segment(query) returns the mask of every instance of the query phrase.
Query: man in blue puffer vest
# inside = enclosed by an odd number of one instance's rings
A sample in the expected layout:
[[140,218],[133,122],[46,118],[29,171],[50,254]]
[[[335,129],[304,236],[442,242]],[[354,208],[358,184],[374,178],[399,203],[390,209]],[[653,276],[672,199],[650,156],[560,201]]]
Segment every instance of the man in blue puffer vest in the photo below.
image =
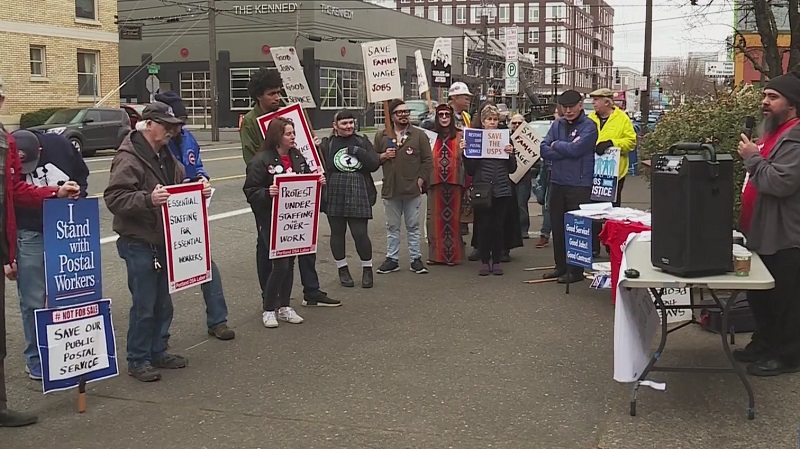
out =
[[[212,258],[211,262],[212,280],[208,282],[201,284],[201,288],[206,306],[208,333],[221,340],[229,340],[235,337],[234,331],[227,326],[227,316],[228,312],[224,295],[220,273]],[[199,145],[189,130],[184,126],[179,134],[169,141],[168,147],[177,160],[184,164],[187,181],[197,181],[201,178],[210,179],[202,164]],[[174,115],[185,120],[187,116],[186,109],[179,95],[173,91],[155,95],[155,100],[169,105]],[[166,344],[169,338],[169,322],[161,332]]]
[[550,174],[550,216],[552,226],[555,270],[544,275],[545,279],[557,278],[559,283],[571,283],[583,280],[583,268],[567,265],[564,220],[564,213],[579,209],[580,204],[590,202],[594,168],[594,155],[598,132],[596,124],[586,116],[583,110],[583,97],[578,91],[568,90],[561,94],[558,101],[563,109],[563,116],[554,122],[541,144],[541,157],[552,164]]

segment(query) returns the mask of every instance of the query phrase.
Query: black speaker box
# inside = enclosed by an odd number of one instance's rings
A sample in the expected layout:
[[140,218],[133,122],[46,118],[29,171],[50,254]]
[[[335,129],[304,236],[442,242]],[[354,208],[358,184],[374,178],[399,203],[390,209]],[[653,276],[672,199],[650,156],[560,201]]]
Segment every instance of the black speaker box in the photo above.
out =
[[652,233],[651,260],[653,265],[668,273],[684,277],[693,277],[723,274],[733,270],[732,254],[733,190],[733,157],[729,154],[717,154],[710,144],[681,143],[671,146],[667,154],[652,155],[651,202]]

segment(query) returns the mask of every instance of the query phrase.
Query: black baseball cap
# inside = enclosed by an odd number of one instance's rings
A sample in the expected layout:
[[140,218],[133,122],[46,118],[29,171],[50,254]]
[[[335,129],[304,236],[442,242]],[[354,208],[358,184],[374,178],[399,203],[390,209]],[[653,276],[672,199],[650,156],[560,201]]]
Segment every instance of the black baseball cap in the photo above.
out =
[[578,92],[574,90],[566,90],[559,96],[558,100],[558,104],[569,107],[576,105],[582,102],[583,96]]
[[40,157],[41,148],[41,144],[36,134],[28,130],[20,129],[11,133],[16,143],[21,163],[21,170],[23,174],[33,173],[38,165]]
[[145,120],[151,120],[162,124],[171,125],[181,125],[185,124],[185,121],[175,116],[170,106],[165,103],[159,101],[155,101],[146,106],[142,113],[142,118]]

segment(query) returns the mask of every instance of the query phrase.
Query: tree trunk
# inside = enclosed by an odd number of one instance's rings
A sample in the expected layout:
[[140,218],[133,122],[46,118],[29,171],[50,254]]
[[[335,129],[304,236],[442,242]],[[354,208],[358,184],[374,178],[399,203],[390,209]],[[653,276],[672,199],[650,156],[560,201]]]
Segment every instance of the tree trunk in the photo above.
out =
[[788,0],[789,18],[789,22],[791,31],[790,42],[790,57],[787,71],[800,70],[800,0]]
[[[753,0],[753,12],[755,16],[757,29],[760,36],[763,50],[763,72],[767,77],[772,78],[779,76],[783,73],[782,54],[777,45],[777,38],[778,34],[777,27],[771,6],[769,0]],[[797,0],[792,0],[797,7]]]

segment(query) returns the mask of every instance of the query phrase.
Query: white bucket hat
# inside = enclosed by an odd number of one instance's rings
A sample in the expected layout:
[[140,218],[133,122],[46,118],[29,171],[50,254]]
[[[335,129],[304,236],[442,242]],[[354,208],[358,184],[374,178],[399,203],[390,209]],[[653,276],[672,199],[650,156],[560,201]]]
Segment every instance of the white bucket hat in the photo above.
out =
[[466,84],[462,82],[454,82],[450,87],[448,92],[448,96],[451,97],[459,95],[465,95],[474,96],[469,90]]

